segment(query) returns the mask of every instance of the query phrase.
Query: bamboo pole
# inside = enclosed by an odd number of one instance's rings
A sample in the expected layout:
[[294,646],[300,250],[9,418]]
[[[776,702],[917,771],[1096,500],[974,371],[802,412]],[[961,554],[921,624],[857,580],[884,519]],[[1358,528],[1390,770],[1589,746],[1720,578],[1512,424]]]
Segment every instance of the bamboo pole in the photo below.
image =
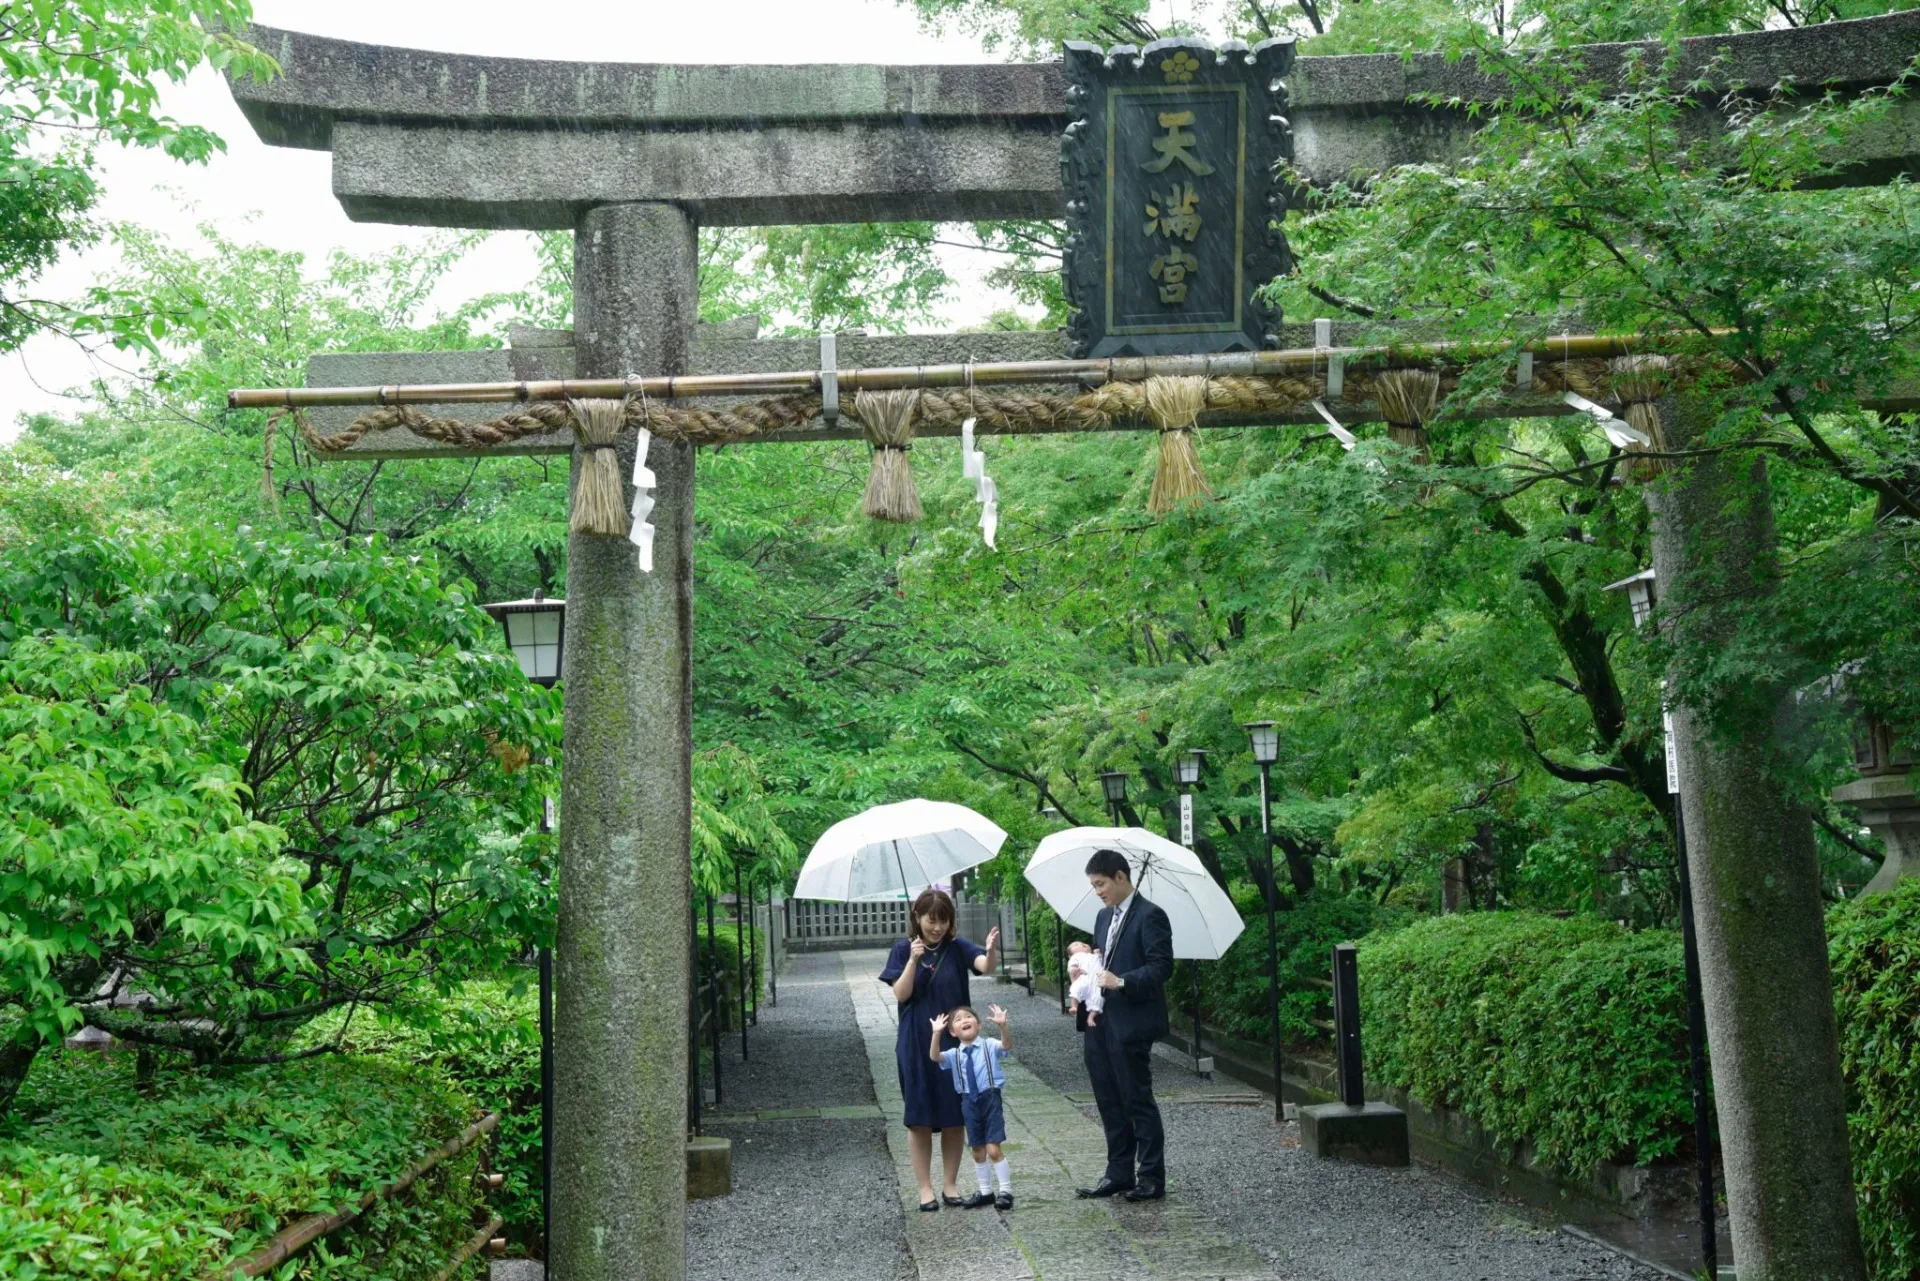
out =
[[467,1240],[446,1266],[435,1276],[435,1281],[450,1281],[467,1262],[481,1250],[487,1248],[495,1234],[503,1225],[503,1219],[496,1215],[486,1225]]
[[[1218,353],[1208,355],[1047,360],[844,369],[836,372],[841,395],[867,391],[1020,384],[1068,383],[1089,386],[1167,376],[1274,376],[1322,369],[1335,357],[1351,368],[1384,369],[1453,365],[1523,351],[1549,359],[1607,358],[1649,351],[1648,340],[1632,335],[1564,335],[1519,347],[1490,342],[1458,342]],[[801,395],[820,392],[820,370],[784,372],[455,384],[229,390],[228,409],[266,409],[332,406],[526,402],[639,397],[667,400],[699,397]]]
[[226,1265],[207,1274],[207,1281],[230,1281],[235,1275],[252,1278],[265,1274],[314,1241],[353,1221],[380,1199],[397,1195],[441,1162],[453,1158],[497,1127],[501,1118],[499,1112],[493,1112],[471,1125],[458,1136],[435,1150],[391,1184],[365,1193],[356,1205],[328,1214],[315,1214],[303,1218],[274,1236],[265,1247],[243,1261]]

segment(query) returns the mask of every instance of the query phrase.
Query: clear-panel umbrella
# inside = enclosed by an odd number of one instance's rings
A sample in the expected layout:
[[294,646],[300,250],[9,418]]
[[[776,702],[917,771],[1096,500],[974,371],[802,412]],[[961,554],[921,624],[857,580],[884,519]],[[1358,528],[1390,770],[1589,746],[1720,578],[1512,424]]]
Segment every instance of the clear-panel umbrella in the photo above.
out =
[[916,799],[878,806],[833,825],[815,842],[798,876],[794,892],[795,898],[846,901],[911,899],[921,891],[993,858],[1006,839],[1006,832],[990,820],[964,806],[953,803]]

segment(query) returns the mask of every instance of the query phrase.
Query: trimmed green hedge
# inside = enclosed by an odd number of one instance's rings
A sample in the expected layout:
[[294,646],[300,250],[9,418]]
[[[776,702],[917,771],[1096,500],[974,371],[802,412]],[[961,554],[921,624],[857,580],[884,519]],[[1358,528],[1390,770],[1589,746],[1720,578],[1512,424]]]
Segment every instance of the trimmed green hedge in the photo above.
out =
[[[1611,924],[1502,912],[1432,918],[1368,941],[1361,949],[1364,1036],[1369,1075],[1432,1104],[1460,1109],[1503,1143],[1535,1142],[1537,1159],[1566,1172],[1583,1173],[1601,1160],[1655,1161],[1674,1154],[1691,1130],[1680,939],[1670,931],[1627,932]],[[1860,1219],[1873,1277],[1880,1281],[1920,1279],[1920,1055],[1920,880],[1907,880],[1895,892],[1840,904],[1829,913],[1828,930]]]
[[1632,934],[1610,923],[1504,911],[1432,918],[1368,942],[1360,952],[1364,1044],[1370,1079],[1405,1089],[1430,1105],[1458,1108],[1505,1144],[1533,1140],[1537,1159],[1562,1170],[1584,1171],[1605,1160],[1655,1161],[1673,1154],[1691,1125],[1682,956],[1678,936],[1661,930]]
[[1908,878],[1891,893],[1853,901],[1829,913],[1829,950],[1841,1039],[1842,1067],[1847,1080],[1852,1162],[1862,1230],[1872,1275],[1880,1281],[1913,1281],[1920,1276],[1920,879]]
[[[397,1177],[472,1122],[477,1113],[470,1099],[435,1074],[396,1064],[353,1058],[318,1058],[265,1068],[162,1071],[143,1094],[136,1083],[133,1053],[43,1052],[0,1130],[0,1281],[70,1278],[152,1281],[191,1279],[254,1253],[275,1233],[303,1215],[341,1207]],[[313,1245],[273,1275],[281,1280],[324,1275],[331,1281],[412,1281],[435,1276],[472,1231],[484,1204],[476,1182],[480,1145],[430,1171],[398,1198],[383,1198],[351,1226]]]

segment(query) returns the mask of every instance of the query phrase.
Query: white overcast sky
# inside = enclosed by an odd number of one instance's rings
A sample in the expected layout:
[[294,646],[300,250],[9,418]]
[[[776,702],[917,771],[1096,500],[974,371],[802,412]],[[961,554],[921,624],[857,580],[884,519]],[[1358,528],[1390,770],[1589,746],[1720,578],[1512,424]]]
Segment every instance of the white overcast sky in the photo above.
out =
[[[265,25],[367,42],[477,54],[603,61],[753,63],[850,62],[974,62],[991,60],[970,38],[924,32],[908,7],[890,0],[545,0],[538,4],[497,0],[255,0],[256,20]],[[335,246],[363,253],[428,234],[422,230],[350,222],[330,195],[330,158],[327,152],[268,147],[257,140],[218,75],[204,71],[165,92],[163,107],[177,119],[210,127],[226,141],[228,151],[204,166],[183,166],[153,152],[114,151],[104,156],[101,219],[140,222],[183,240],[207,220],[277,247],[304,250],[316,265]],[[95,367],[70,343],[44,336],[0,360],[0,442],[14,437],[21,413],[76,407],[59,393],[89,383]],[[526,237],[503,233],[443,288],[446,301],[522,284],[533,270]],[[98,250],[70,256],[32,288],[37,297],[73,297],[111,260]],[[1003,301],[976,284],[962,290],[939,318],[942,327],[981,320]],[[974,276],[985,264],[955,263],[962,276]]]

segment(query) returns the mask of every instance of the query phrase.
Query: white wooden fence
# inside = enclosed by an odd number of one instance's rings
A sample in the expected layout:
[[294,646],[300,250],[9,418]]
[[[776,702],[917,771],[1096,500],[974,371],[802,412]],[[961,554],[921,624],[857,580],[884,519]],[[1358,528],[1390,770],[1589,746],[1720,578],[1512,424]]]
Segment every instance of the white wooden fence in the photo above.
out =
[[[882,947],[908,935],[908,903],[903,900],[847,903],[792,899],[786,902],[784,913],[785,951],[808,951]],[[997,925],[1002,931],[1002,951],[1023,955],[1019,912],[1016,904],[963,900],[957,903],[956,933],[978,944],[983,944],[988,932]]]

